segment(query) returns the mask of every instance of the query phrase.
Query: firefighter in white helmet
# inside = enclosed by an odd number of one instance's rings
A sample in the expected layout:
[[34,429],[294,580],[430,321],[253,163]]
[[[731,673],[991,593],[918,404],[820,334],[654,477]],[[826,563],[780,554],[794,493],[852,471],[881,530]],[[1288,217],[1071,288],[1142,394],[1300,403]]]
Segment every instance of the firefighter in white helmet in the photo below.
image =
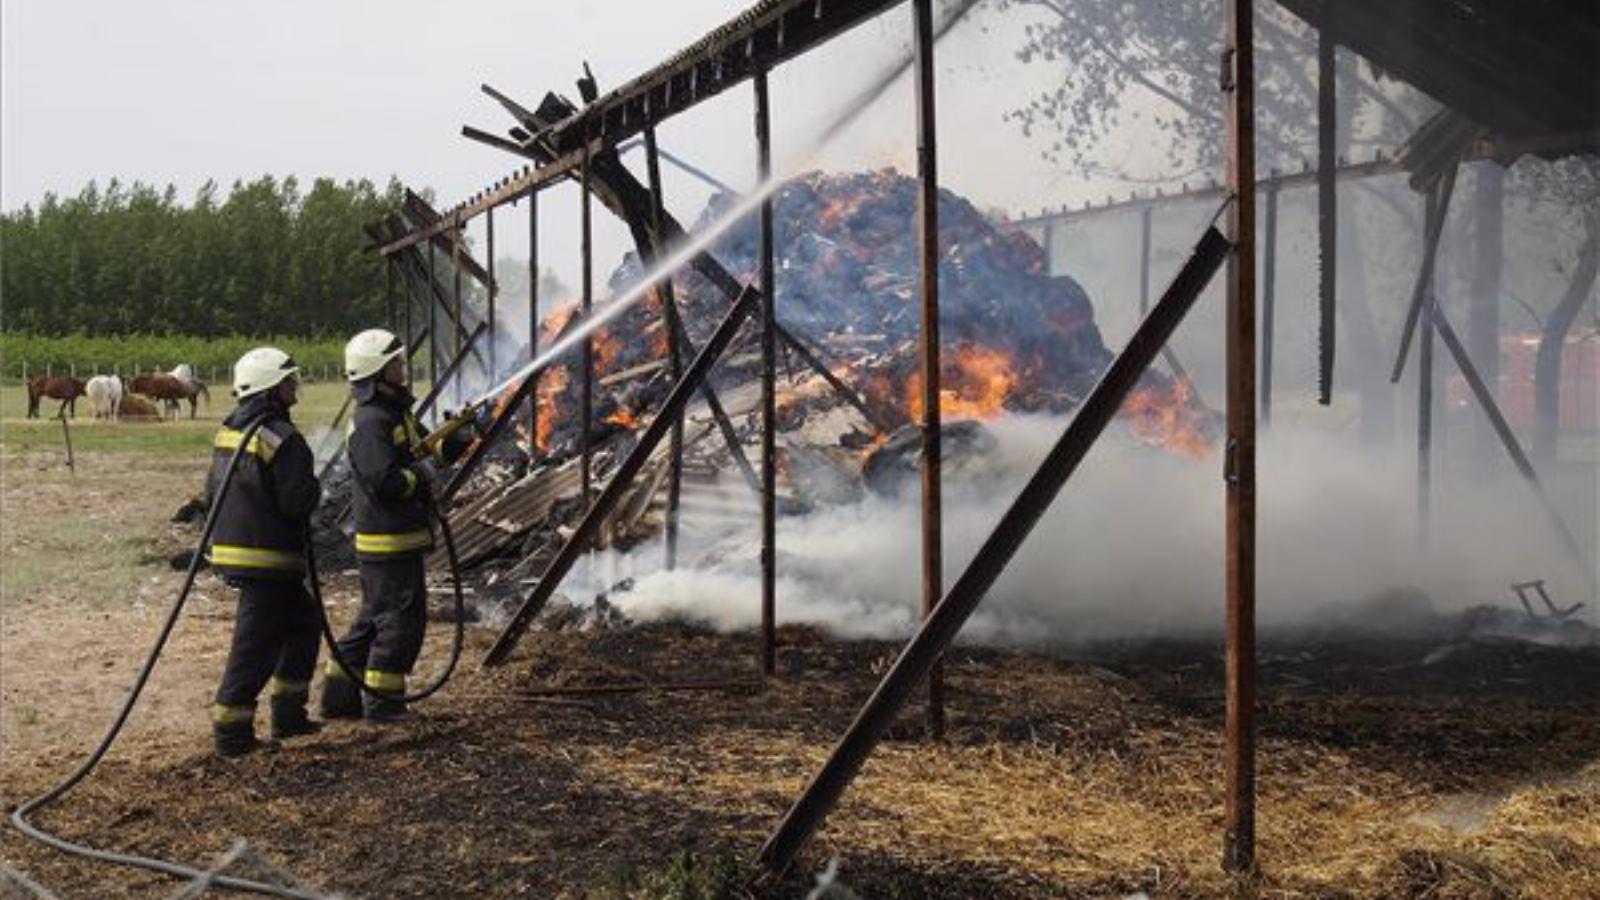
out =
[[[206,553],[213,567],[239,592],[232,645],[212,710],[215,752],[234,757],[258,747],[253,727],[256,701],[261,689],[271,683],[271,734],[278,739],[316,732],[318,726],[306,717],[306,702],[319,644],[319,614],[304,584],[310,518],[320,498],[311,449],[291,421],[289,409],[297,402],[298,368],[291,357],[277,348],[261,347],[244,354],[234,366],[234,390],[239,406],[225,419],[213,442],[213,463],[207,483],[207,502],[221,504]],[[241,458],[226,496],[215,496],[229,461],[242,444]],[[243,438],[250,421],[263,420],[248,442]]]
[[[359,333],[345,345],[345,372],[356,405],[347,453],[353,476],[355,547],[359,562],[363,599],[358,616],[338,644],[340,655],[377,695],[362,693],[333,661],[328,662],[321,706],[324,717],[396,720],[409,714],[401,697],[423,641],[426,622],[425,556],[434,546],[429,522],[435,461],[421,447],[427,433],[413,415],[404,342],[390,331],[375,328]],[[449,460],[457,456],[474,437],[465,431],[439,451]]]

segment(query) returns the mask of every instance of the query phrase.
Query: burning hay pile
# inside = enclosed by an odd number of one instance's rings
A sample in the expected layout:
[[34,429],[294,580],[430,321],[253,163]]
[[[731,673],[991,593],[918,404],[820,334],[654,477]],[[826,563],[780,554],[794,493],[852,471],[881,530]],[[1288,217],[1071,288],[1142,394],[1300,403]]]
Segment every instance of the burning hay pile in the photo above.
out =
[[[788,182],[774,197],[777,310],[786,339],[779,342],[778,417],[779,509],[792,512],[853,501],[867,492],[894,493],[918,465],[920,402],[915,180],[890,170],[856,174],[810,173]],[[945,190],[940,195],[942,369],[941,378],[947,468],[957,469],[994,448],[981,421],[1010,412],[1064,413],[1074,409],[1110,360],[1086,293],[1071,277],[1048,274],[1042,249],[1027,235],[1000,230],[967,201]],[[535,580],[581,518],[581,357],[576,353],[539,376],[536,425],[530,434],[524,411],[497,446],[472,450],[490,455],[454,499],[451,515],[461,560],[478,576],[480,598],[510,599]],[[750,321],[723,357],[708,386],[685,415],[683,529],[726,533],[754,520],[758,483],[753,462],[759,435],[760,360],[758,327]],[[636,430],[649,420],[672,387],[662,298],[658,292],[593,335],[595,391],[589,432],[595,490],[636,444]],[[1214,416],[1194,399],[1187,384],[1152,373],[1125,409],[1125,422],[1136,436],[1191,455],[1204,455],[1213,442]],[[664,443],[601,528],[600,545],[625,548],[658,534],[664,527],[670,459]],[[733,298],[691,267],[673,279],[687,357],[705,342]],[[732,230],[709,250],[741,282],[757,279],[758,232],[753,221]],[[578,308],[570,301],[547,315],[539,344],[546,347],[572,329]],[[631,253],[607,283],[614,293],[642,278],[645,263]],[[718,219],[738,198],[725,193],[711,199],[696,228]],[[347,505],[348,485],[330,477],[325,512]],[[337,539],[338,515],[322,517],[319,534]],[[488,413],[500,417],[515,391],[513,384]],[[430,570],[445,571],[442,554]]]

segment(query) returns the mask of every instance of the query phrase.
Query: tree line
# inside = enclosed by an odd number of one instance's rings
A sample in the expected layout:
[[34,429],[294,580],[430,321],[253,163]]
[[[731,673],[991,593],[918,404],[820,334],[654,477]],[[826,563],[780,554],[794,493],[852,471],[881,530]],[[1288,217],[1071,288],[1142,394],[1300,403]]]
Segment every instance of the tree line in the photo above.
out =
[[185,334],[204,337],[271,334],[310,337],[348,333],[384,319],[386,286],[380,257],[367,249],[362,226],[400,207],[405,188],[393,177],[381,190],[367,179],[341,182],[318,177],[305,192],[294,176],[279,179],[269,175],[250,181],[235,181],[224,197],[215,182],[207,181],[186,206],[175,188],[112,180],[103,187],[92,181],[72,198],[47,194],[40,202],[0,216],[0,289],[4,330],[45,335]]

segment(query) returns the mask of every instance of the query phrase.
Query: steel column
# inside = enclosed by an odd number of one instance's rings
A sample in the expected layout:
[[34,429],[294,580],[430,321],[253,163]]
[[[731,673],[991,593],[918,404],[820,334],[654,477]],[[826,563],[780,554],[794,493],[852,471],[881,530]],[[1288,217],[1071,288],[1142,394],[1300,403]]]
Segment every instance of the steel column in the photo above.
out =
[[670,429],[672,421],[680,417],[691,396],[704,381],[754,307],[757,293],[748,289],[731,307],[716,330],[672,390],[661,409],[644,430],[634,448],[618,468],[596,501],[587,511],[573,534],[562,546],[538,582],[513,615],[485,657],[483,665],[491,668],[504,660],[582,554],[587,552],[604,519],[629,488],[633,480]]
[[1255,649],[1256,401],[1255,136],[1253,10],[1250,0],[1225,0],[1227,64],[1224,74],[1225,93],[1231,94],[1225,108],[1228,168],[1227,183],[1232,199],[1227,220],[1234,251],[1227,268],[1226,355],[1225,544],[1226,627],[1225,674],[1226,785],[1223,866],[1230,871],[1247,871],[1255,865],[1255,735],[1256,658]]
[[[939,301],[938,292],[938,211],[936,108],[933,49],[934,44],[932,0],[912,0],[915,41],[916,124],[918,147],[918,207],[919,269],[921,306],[922,446],[922,612],[926,619],[943,594],[942,561],[942,529]],[[942,667],[936,662],[928,671],[927,727],[932,736],[943,736],[944,724]]]
[[[1338,163],[1336,144],[1336,92],[1335,43],[1329,29],[1329,22],[1324,21],[1318,31],[1317,61],[1318,65],[1318,228],[1319,232],[1318,301],[1319,318],[1318,403],[1330,406],[1336,345],[1336,219],[1337,215],[1336,182]],[[1325,14],[1332,17],[1334,5],[1325,7]]]
[[1260,395],[1260,426],[1270,426],[1272,407],[1273,368],[1275,335],[1275,305],[1278,193],[1278,189],[1274,184],[1265,191],[1264,243],[1262,261],[1261,299],[1262,303]]
[[[676,568],[681,499],[684,433],[682,415],[673,421],[669,439],[670,462],[666,516],[664,526],[665,568],[670,571]],[[664,197],[660,172],[660,154],[653,127],[643,131],[649,189],[652,198],[651,223],[653,242],[653,258],[661,258],[665,249],[665,236],[663,231]],[[682,350],[678,338],[679,329],[672,276],[669,272],[657,287],[666,333],[669,373],[674,383],[682,377]]]
[[1206,231],[1174,281],[1103,374],[1061,436],[947,594],[923,622],[814,777],[761,848],[758,862],[773,872],[788,870],[797,852],[831,810],[923,679],[929,674],[1081,462],[1227,256],[1229,243],[1214,227]]
[[[758,651],[758,666],[763,675],[770,676],[775,672],[775,542],[776,518],[775,403],[776,353],[774,280],[773,201],[769,195],[760,205],[758,262],[761,297],[761,430],[760,463],[762,490],[761,505],[761,624]],[[771,174],[770,106],[766,71],[757,71],[753,78],[755,98],[755,127],[757,146],[757,184],[764,184]]]
[[[580,427],[581,485],[584,510],[590,509],[592,485],[593,348],[592,335],[586,334],[581,351]],[[580,169],[581,287],[581,314],[586,321],[591,313],[593,297],[592,270],[592,229],[589,155],[585,149]]]

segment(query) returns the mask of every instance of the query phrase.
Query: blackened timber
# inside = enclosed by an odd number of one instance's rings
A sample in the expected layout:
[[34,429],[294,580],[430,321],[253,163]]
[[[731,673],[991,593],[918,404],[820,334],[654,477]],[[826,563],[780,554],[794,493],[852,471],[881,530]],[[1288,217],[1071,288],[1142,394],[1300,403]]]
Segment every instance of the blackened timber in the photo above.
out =
[[[921,610],[926,618],[943,595],[942,548],[942,485],[939,294],[937,143],[932,0],[912,0],[918,173],[917,223],[918,227],[920,319],[919,346],[922,397],[921,444],[921,573],[922,577]],[[936,660],[927,673],[928,697],[926,716],[928,732],[937,738],[944,733],[943,666]]]
[[[407,188],[403,201],[403,209],[406,218],[419,225],[431,225],[441,220],[441,215],[419,195]],[[470,276],[481,284],[486,284],[488,279],[487,270],[464,248],[460,248],[459,258]],[[454,252],[453,242],[454,232],[448,232],[433,236],[429,242],[446,252]],[[407,232],[402,222],[397,224],[388,240],[398,239]]]
[[518,156],[523,158],[536,159],[537,155],[531,150],[513,140],[464,124],[461,129],[462,136],[467,138]]
[[1112,361],[1061,436],[968,565],[907,644],[820,769],[761,848],[759,862],[770,871],[783,872],[833,807],[916,689],[943,654],[1048,509],[1138,381],[1228,255],[1229,243],[1214,227],[1206,230],[1188,261],[1122,350]]
[[779,338],[816,372],[880,434],[889,434],[900,424],[885,422],[867,405],[859,393],[841,379],[810,349],[809,340],[792,327],[777,323],[774,327]]
[[[538,311],[538,299],[540,279],[538,245],[538,193],[528,195],[528,212],[529,234],[528,240],[529,300],[527,319],[528,339],[528,352],[530,361],[538,358],[538,341],[540,326]],[[530,457],[537,449],[537,372],[528,377],[534,383],[528,401],[528,434]],[[514,405],[508,404],[508,409],[515,409]]]
[[676,384],[661,408],[640,436],[637,443],[583,517],[572,536],[564,543],[536,585],[512,616],[483,661],[484,667],[492,667],[504,661],[580,556],[588,551],[604,520],[629,489],[634,479],[669,431],[673,420],[679,417],[693,394],[707,377],[755,306],[759,294],[751,289],[735,301],[709,340]]
[[[1318,313],[1318,402],[1323,406],[1331,405],[1336,345],[1336,234],[1337,200],[1336,181],[1338,162],[1336,147],[1336,92],[1335,43],[1326,20],[1318,32]],[[1324,13],[1331,18],[1331,8]]]
[[[758,668],[763,675],[770,676],[775,673],[776,509],[776,346],[775,327],[773,203],[769,194],[760,205],[758,262],[761,297],[761,400],[760,471],[762,488],[760,505],[761,623],[758,647]],[[755,127],[757,146],[757,184],[764,184],[771,174],[771,137],[769,97],[766,73],[758,70],[753,81],[755,92]]]
[[1459,165],[1449,165],[1430,188],[1426,196],[1425,232],[1423,254],[1409,307],[1402,331],[1399,348],[1390,375],[1390,383],[1398,383],[1403,373],[1416,328],[1432,283],[1438,248],[1449,208]]
[[[429,345],[429,364],[430,384],[438,382],[438,362],[440,341],[438,335],[437,306],[431,294],[426,301],[429,310],[428,323]],[[426,275],[430,286],[435,284],[435,248],[429,243],[427,254],[427,270]]]
[[1262,257],[1261,297],[1262,301],[1260,395],[1260,425],[1267,426],[1271,421],[1275,332],[1275,304],[1278,191],[1277,187],[1269,187],[1265,193],[1264,243]]
[[586,137],[599,135],[613,145],[689,108],[817,46],[897,5],[900,0],[764,0],[669,58],[666,62],[597,99],[551,132],[551,143],[558,152],[571,152]]
[[[562,179],[571,177],[582,162],[583,151],[574,151],[565,154],[539,168],[522,170],[519,174],[506,178],[496,188],[484,192],[469,203],[462,204],[442,214],[440,219],[430,225],[420,227],[379,247],[379,252],[384,255],[390,255],[434,238],[457,230],[467,221],[491,208],[513,201]],[[596,139],[591,146],[597,151],[605,145]]]
[[1256,704],[1256,284],[1256,231],[1254,14],[1251,0],[1225,0],[1224,113],[1227,161],[1226,182],[1232,196],[1226,215],[1234,251],[1228,262],[1225,322],[1226,418],[1225,481],[1225,786],[1222,867],[1239,873],[1255,867]]
[[432,408],[446,385],[452,382],[460,369],[463,362],[468,356],[476,353],[476,344],[486,334],[487,326],[480,322],[467,340],[463,350],[452,357],[445,368],[431,385],[428,393],[421,399],[414,411],[419,418]]
[[[669,465],[667,506],[664,527],[665,568],[670,571],[676,568],[681,500],[684,439],[683,418],[680,414],[673,423],[669,439]],[[666,337],[670,378],[675,382],[682,378],[682,353],[678,340],[677,311],[672,278],[670,272],[656,288],[661,304]],[[644,131],[647,175],[651,197],[651,228],[658,240],[661,233],[664,199],[660,170],[660,154],[653,127]],[[650,259],[657,258],[654,247]]]
[[[580,416],[580,457],[581,487],[584,509],[588,510],[591,499],[592,483],[593,394],[594,358],[592,332],[586,331],[581,347]],[[586,157],[580,170],[580,189],[581,315],[587,320],[592,311],[593,291],[592,258],[591,182],[589,161]]]
[[489,337],[487,349],[489,378],[492,383],[498,376],[496,353],[496,343],[494,333],[496,316],[495,309],[498,290],[495,275],[495,234],[493,208],[486,213],[486,254],[488,278],[486,284],[486,314],[484,323],[488,329]]

